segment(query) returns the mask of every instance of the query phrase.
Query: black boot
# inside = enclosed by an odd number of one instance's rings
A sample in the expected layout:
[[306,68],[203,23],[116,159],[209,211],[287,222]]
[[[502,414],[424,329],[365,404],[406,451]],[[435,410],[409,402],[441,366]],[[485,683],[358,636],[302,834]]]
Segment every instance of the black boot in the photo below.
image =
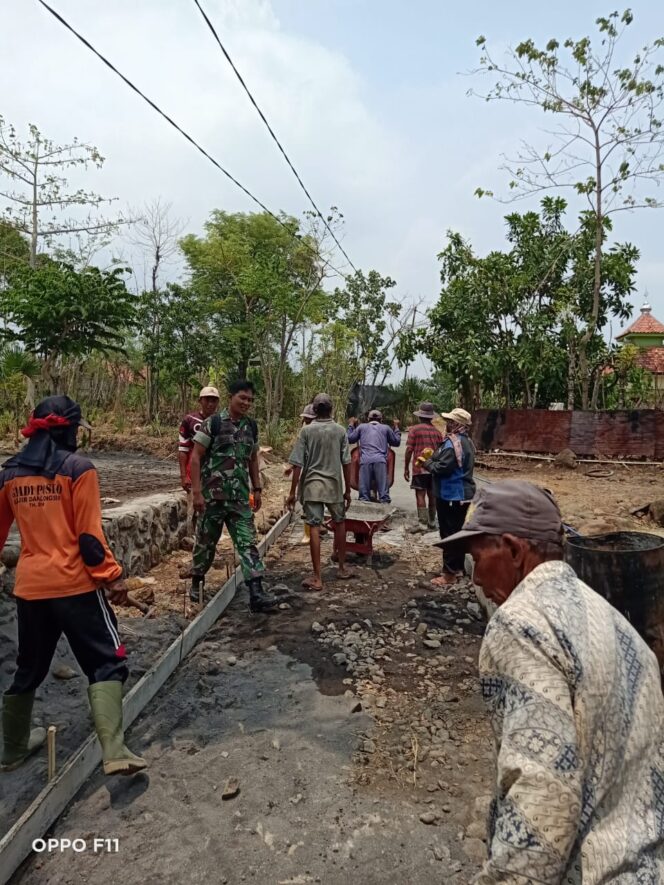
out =
[[247,582],[249,590],[250,600],[250,611],[255,613],[269,610],[275,607],[278,603],[277,597],[272,594],[265,591],[262,586],[262,580],[259,576],[251,579]]
[[194,575],[192,578],[192,582],[189,595],[190,595],[190,601],[195,604],[198,604],[203,598],[205,583],[205,577]]

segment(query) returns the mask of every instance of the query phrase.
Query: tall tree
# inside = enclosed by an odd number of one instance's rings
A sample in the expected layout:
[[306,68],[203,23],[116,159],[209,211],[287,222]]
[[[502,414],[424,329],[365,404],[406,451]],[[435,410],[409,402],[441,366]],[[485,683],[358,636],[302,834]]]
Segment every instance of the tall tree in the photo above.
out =
[[203,238],[192,235],[184,238],[181,245],[191,269],[193,288],[207,299],[217,352],[226,357],[228,369],[245,376],[251,363],[257,365],[262,379],[266,422],[269,434],[282,411],[286,366],[292,355],[297,332],[308,322],[322,320],[325,314],[327,299],[322,287],[327,268],[322,256],[319,241],[295,219],[283,215],[280,223],[267,213],[231,214],[216,210],[206,225],[206,234]]
[[[531,39],[522,40],[502,63],[490,55],[485,36],[476,41],[481,50],[479,70],[495,82],[483,98],[533,106],[554,117],[557,127],[550,135],[552,142],[545,150],[526,144],[514,160],[508,160],[505,167],[511,175],[509,186],[514,199],[548,190],[569,189],[587,201],[585,221],[593,233],[593,289],[584,314],[584,329],[577,343],[577,359],[582,388],[581,407],[589,408],[592,373],[588,354],[603,311],[602,258],[609,215],[619,211],[663,206],[663,202],[654,195],[654,189],[664,176],[664,129],[661,122],[664,99],[664,65],[658,60],[664,48],[664,39],[659,37],[625,61],[618,61],[621,38],[634,19],[630,10],[596,19],[598,43],[593,43],[589,36],[561,41],[554,38],[541,47]],[[490,192],[478,187],[478,196]]]
[[[440,254],[442,291],[438,302],[429,312],[425,326],[403,335],[398,348],[402,359],[419,350],[456,380],[460,400],[467,406],[494,405],[533,407],[541,403],[568,399],[570,409],[575,405],[575,395],[582,387],[576,354],[585,329],[585,318],[593,293],[593,231],[587,226],[572,234],[562,225],[566,204],[562,198],[543,198],[541,212],[512,213],[506,217],[509,251],[494,251],[480,258],[457,232],[449,232],[447,246]],[[609,353],[601,332],[611,317],[626,318],[631,310],[627,299],[633,288],[637,250],[629,244],[614,244],[603,253],[601,307],[597,329],[587,349],[591,378],[598,379]]]
[[5,340],[20,342],[26,350],[42,358],[43,375],[50,392],[60,394],[60,375],[63,358],[86,356],[96,351],[106,352],[123,351],[127,332],[135,322],[135,300],[123,281],[127,270],[119,268],[103,271],[91,266],[79,271],[63,263],[51,262],[35,269],[25,265],[12,275],[10,285],[0,293],[0,313],[6,317],[8,324],[0,333]]
[[160,340],[162,315],[168,310],[169,291],[160,289],[160,275],[164,267],[179,251],[179,241],[185,224],[171,215],[171,205],[158,199],[147,204],[137,214],[128,240],[142,251],[146,262],[147,276],[144,286],[145,294],[141,301],[141,327],[146,340],[150,341],[147,353],[155,355],[156,360],[146,359],[146,395],[148,420],[154,420],[158,407],[160,381],[159,374],[161,362],[157,358],[163,351]]
[[201,374],[210,367],[214,360],[213,336],[210,329],[207,303],[190,287],[169,283],[165,288],[156,292],[145,291],[140,299],[139,320],[144,358],[165,384],[175,384],[179,393],[179,408],[186,411],[192,386],[199,380]]
[[344,324],[353,334],[352,364],[355,369],[353,381],[360,386],[359,410],[362,415],[373,406],[375,389],[386,381],[396,359],[394,342],[402,326],[409,323],[411,313],[404,319],[401,302],[389,299],[389,292],[397,283],[389,277],[382,277],[375,269],[365,273],[359,270],[346,279],[344,287],[335,289],[334,303]]
[[[63,145],[58,145],[43,136],[36,126],[30,124],[27,142],[21,143],[15,129],[0,116],[0,196],[6,203],[2,215],[14,229],[28,236],[29,246],[28,258],[31,267],[36,267],[38,252],[59,243],[62,249],[62,256],[71,259],[72,255],[82,255],[87,259],[117,227],[124,219],[105,220],[96,213],[101,205],[112,201],[84,189],[70,190],[65,171],[76,168],[102,167],[104,160],[96,147],[75,140]],[[79,243],[76,250],[71,249],[72,239]]]

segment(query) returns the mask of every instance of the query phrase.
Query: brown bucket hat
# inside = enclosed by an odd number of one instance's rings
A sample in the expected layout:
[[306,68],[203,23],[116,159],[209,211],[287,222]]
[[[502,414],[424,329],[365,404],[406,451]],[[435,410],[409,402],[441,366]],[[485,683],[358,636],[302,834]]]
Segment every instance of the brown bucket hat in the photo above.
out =
[[432,419],[438,416],[435,411],[433,403],[429,402],[421,402],[418,410],[413,412],[414,416],[421,418],[427,418]]

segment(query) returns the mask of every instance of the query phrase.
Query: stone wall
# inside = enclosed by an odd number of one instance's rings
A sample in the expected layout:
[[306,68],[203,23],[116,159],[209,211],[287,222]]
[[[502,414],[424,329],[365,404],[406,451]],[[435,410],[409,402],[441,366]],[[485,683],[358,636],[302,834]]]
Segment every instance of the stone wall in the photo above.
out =
[[[114,508],[105,509],[102,513],[102,522],[105,535],[114,554],[123,567],[125,576],[141,575],[160,562],[166,554],[178,548],[182,539],[187,533],[187,501],[185,493],[163,493],[135,499]],[[15,531],[10,534],[0,559],[9,568],[14,568],[20,549],[20,539]]]
[[187,531],[187,501],[185,493],[162,493],[132,500],[117,507],[103,511],[102,525],[107,539],[117,559],[123,566],[125,577],[145,574],[150,568],[158,564],[166,554],[178,548]]

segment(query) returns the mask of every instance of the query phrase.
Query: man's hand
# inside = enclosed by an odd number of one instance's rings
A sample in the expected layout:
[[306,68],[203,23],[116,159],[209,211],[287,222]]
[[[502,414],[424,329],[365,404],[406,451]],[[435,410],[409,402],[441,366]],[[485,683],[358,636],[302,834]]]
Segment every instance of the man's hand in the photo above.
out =
[[357,427],[357,426],[359,422],[358,418],[354,417],[350,417],[352,418],[349,418],[349,426],[354,428]]
[[292,475],[293,471],[293,466],[289,464],[289,465],[285,466],[283,471],[283,475],[286,477],[290,477]]
[[203,513],[205,509],[205,501],[201,492],[199,491],[193,493],[193,508],[196,513]]
[[294,510],[296,502],[296,495],[293,493],[291,493],[286,500],[286,505],[289,510],[292,511]]
[[192,483],[191,485],[191,480],[185,477],[184,477],[182,478],[181,479],[181,485],[182,489],[186,491],[187,493],[191,491]]
[[408,468],[404,468],[404,479],[406,482],[410,482],[410,472]]
[[127,588],[124,579],[119,578],[106,586],[106,595],[110,602],[115,605],[126,605],[127,601]]
[[347,511],[349,508],[351,504],[351,490],[347,488],[344,494],[344,500],[345,510]]
[[261,490],[254,490],[252,494],[253,494],[253,512],[257,512],[261,509],[262,503],[262,494]]

